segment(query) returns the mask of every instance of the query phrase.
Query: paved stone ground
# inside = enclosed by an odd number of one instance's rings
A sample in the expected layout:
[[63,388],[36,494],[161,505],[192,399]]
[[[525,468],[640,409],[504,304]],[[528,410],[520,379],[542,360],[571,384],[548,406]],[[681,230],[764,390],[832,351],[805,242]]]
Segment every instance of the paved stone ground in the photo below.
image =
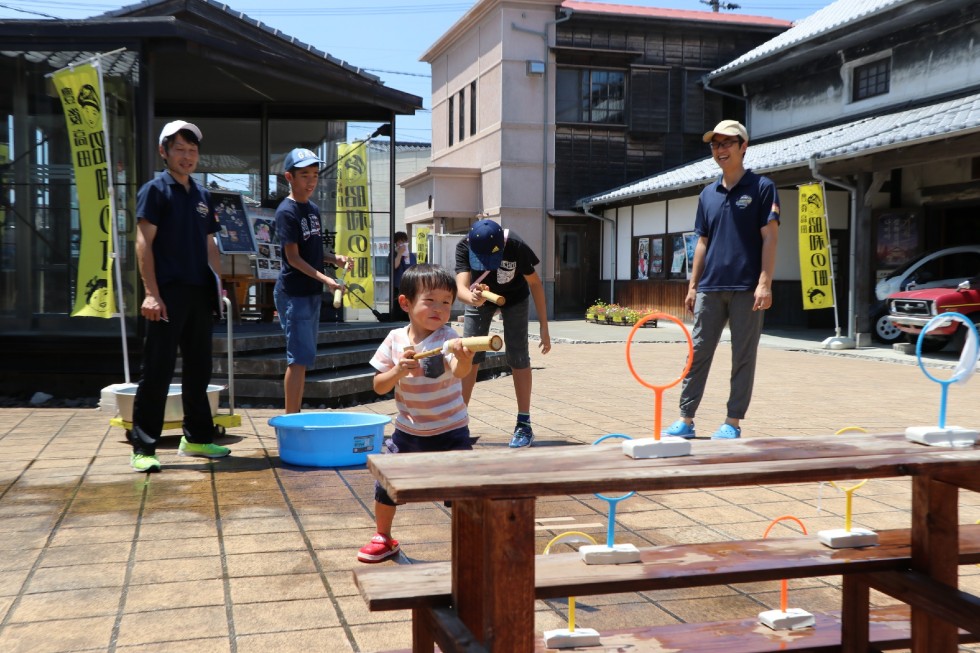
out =
[[[72,651],[250,652],[379,651],[410,646],[409,613],[368,613],[352,582],[356,551],[373,534],[373,480],[365,468],[319,469],[293,467],[280,462],[268,409],[239,410],[244,422],[225,437],[234,455],[214,463],[176,456],[177,432],[168,432],[160,449],[163,473],[146,476],[130,472],[123,431],[108,425],[108,415],[91,408],[20,408],[0,409],[0,651],[54,653]],[[909,359],[864,350],[836,356],[814,350],[813,341],[767,339],[761,351],[753,404],[743,425],[745,438],[827,434],[851,425],[885,433],[937,422],[939,390]],[[586,445],[607,432],[646,436],[653,430],[654,396],[626,370],[622,328],[612,343],[564,344],[583,339],[565,332],[549,356],[534,355],[533,419],[539,447]],[[828,486],[800,485],[641,494],[618,505],[617,539],[642,546],[760,537],[771,520],[788,513],[802,519],[810,532],[843,524],[844,495]],[[748,617],[779,604],[779,582],[577,598],[577,624],[599,629]],[[440,502],[400,508],[394,529],[405,553],[390,565],[449,558],[450,513]],[[505,448],[516,412],[510,376],[478,383],[470,410],[478,448]],[[547,498],[538,502],[539,550],[555,535],[574,528],[604,538],[606,504],[589,495]],[[878,529],[908,527],[910,489],[908,480],[874,480],[857,493],[854,525]],[[677,375],[686,348],[673,337],[651,337],[632,346],[634,367],[650,381],[662,383]],[[724,420],[730,347],[721,344],[697,423],[704,438]],[[790,604],[816,611],[839,607],[840,578],[824,577],[790,582]],[[950,389],[947,423],[980,427],[979,381]],[[549,601],[536,604],[538,630],[566,626],[566,601]],[[961,522],[980,521],[980,496],[961,492]],[[980,594],[980,568],[963,566],[960,581],[965,590]],[[675,418],[678,388],[666,391],[664,423]],[[362,405],[362,412],[392,414],[393,401]],[[935,359],[938,367],[951,367],[953,356]],[[786,536],[794,529],[780,525],[776,533]],[[876,605],[889,600],[875,593]]]

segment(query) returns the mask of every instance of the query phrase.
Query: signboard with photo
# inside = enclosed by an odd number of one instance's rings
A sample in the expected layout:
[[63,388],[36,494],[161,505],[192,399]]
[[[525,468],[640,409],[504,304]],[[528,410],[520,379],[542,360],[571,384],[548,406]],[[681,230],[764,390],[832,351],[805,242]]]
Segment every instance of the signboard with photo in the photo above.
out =
[[256,275],[258,279],[276,279],[281,269],[282,252],[276,230],[275,211],[271,209],[255,208],[249,207],[248,212],[248,219],[251,233],[256,244]]
[[224,254],[254,254],[256,249],[250,226],[247,219],[241,194],[224,191],[210,191],[216,217],[221,228],[217,234],[219,250]]

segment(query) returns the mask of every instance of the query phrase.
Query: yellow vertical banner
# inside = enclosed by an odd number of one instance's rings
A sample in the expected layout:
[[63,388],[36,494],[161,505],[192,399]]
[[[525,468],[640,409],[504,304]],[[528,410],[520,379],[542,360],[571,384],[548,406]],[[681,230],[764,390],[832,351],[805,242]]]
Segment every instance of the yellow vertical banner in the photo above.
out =
[[799,186],[799,253],[804,310],[826,308],[835,306],[834,299],[827,218],[825,206],[825,195],[822,183],[812,183]]
[[116,312],[112,271],[113,242],[111,236],[112,216],[106,142],[103,117],[103,99],[100,70],[94,63],[84,63],[52,73],[52,78],[63,107],[71,150],[78,206],[80,240],[75,303],[71,315],[110,318]]
[[418,228],[415,233],[416,243],[416,255],[418,263],[427,263],[429,260],[428,245],[428,240],[430,229],[426,228]]
[[[363,142],[352,144],[338,144],[338,163],[336,208],[337,216],[335,252],[354,259],[354,268],[346,273],[345,284],[358,294],[369,307],[374,305],[374,286],[371,244],[373,231],[369,198],[369,172],[367,162],[367,149]],[[352,297],[345,293],[344,304],[353,308]]]

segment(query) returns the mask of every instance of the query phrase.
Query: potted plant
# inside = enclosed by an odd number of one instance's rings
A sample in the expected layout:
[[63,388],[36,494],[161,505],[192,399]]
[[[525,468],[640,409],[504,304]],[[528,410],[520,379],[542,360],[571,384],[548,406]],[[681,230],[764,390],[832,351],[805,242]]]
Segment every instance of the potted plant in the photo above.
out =
[[[638,321],[650,314],[657,312],[656,310],[649,308],[645,308],[641,309],[637,309],[635,321]],[[653,328],[657,327],[658,319],[652,319],[644,323],[643,327],[649,327]]]
[[619,325],[625,324],[624,319],[627,313],[627,308],[615,304],[611,304],[607,309],[606,313],[608,322]]
[[601,322],[605,320],[605,313],[607,306],[604,302],[598,300],[586,309],[586,322]]

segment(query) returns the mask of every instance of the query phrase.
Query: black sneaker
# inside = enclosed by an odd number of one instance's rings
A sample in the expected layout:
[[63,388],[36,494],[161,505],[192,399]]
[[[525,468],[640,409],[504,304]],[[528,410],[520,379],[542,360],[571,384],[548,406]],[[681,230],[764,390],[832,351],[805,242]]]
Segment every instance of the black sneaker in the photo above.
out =
[[518,422],[515,427],[511,442],[509,444],[509,448],[519,448],[530,447],[534,438],[534,434],[530,424]]

